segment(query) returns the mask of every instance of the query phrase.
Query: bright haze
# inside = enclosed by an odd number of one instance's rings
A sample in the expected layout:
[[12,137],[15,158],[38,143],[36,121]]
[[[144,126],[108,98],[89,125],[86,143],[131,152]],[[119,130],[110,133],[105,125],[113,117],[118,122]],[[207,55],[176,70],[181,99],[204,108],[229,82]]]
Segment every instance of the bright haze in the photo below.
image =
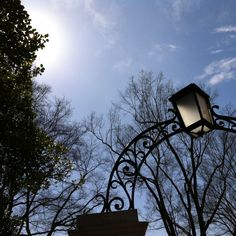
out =
[[46,69],[45,74],[37,79],[41,82],[51,84],[54,95],[64,97],[70,101],[74,110],[74,117],[80,119],[94,111],[103,113],[107,111],[112,101],[116,101],[119,92],[125,88],[131,76],[137,76],[141,69],[151,71],[155,74],[163,72],[167,79],[172,80],[176,86],[181,87],[193,82],[202,82],[218,90],[219,96],[216,101],[221,105],[230,103],[235,107],[236,91],[236,0],[221,1],[211,0],[206,1],[202,0],[138,0],[116,0],[24,0],[23,3],[32,18],[32,25],[41,33],[49,33],[49,42],[44,50],[40,52],[38,62],[43,63]]
[[236,108],[236,0],[230,0],[147,0],[37,0],[24,0],[23,3],[32,18],[32,25],[41,33],[49,33],[49,42],[39,56],[37,63],[43,63],[46,69],[45,73],[36,80],[51,85],[53,94],[60,97],[64,97],[70,101],[74,111],[74,118],[80,120],[91,112],[104,113],[109,109],[111,102],[117,100],[119,92],[124,90],[131,76],[137,76],[141,70],[153,71],[154,75],[161,72],[179,88],[193,82],[197,83],[201,82],[217,90],[219,94],[217,102],[220,106],[230,103]]

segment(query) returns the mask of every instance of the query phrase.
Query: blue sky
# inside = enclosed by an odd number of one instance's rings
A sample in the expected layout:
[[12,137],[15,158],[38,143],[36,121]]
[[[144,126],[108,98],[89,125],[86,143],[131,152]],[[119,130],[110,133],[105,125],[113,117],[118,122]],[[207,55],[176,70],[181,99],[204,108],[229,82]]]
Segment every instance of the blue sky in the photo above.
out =
[[64,97],[70,101],[74,111],[74,118],[80,120],[93,111],[100,113],[107,112],[111,102],[117,100],[119,91],[123,90],[131,76],[137,76],[140,70],[149,70],[157,74],[161,72],[177,86],[181,87],[193,82],[197,83],[201,81],[218,90],[219,94],[217,103],[221,105],[231,103],[235,108],[236,91],[236,0],[126,0],[115,1],[109,0],[24,0],[22,1],[33,20],[32,24],[37,28],[40,33],[49,33],[49,43],[39,56],[39,61],[43,63],[46,69],[45,73],[38,80],[51,85],[53,93],[57,96]]
[[230,0],[148,0],[116,0],[22,0],[23,3],[33,19],[33,24],[41,33],[48,32],[50,41],[41,54],[41,59],[46,69],[45,74],[37,80],[50,84],[55,95],[65,97],[71,102],[74,109],[74,117],[79,120],[93,111],[100,113],[107,112],[111,102],[117,100],[119,90],[123,90],[131,76],[136,76],[141,69],[150,70],[157,74],[162,71],[168,79],[172,80],[179,87],[184,86],[189,83],[202,81],[217,89],[220,95],[217,101],[220,104],[230,103],[235,105],[236,71],[236,0]]

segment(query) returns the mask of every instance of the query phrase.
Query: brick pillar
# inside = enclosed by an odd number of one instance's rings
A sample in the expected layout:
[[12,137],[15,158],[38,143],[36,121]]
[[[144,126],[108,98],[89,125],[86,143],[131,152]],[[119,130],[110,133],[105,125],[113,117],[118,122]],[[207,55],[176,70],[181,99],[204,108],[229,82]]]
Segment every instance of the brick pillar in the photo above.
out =
[[126,211],[122,211],[103,213],[83,215],[80,215],[77,220],[77,229],[68,231],[68,236],[145,236],[145,234],[148,224],[147,222],[139,222],[138,219],[137,210],[128,210]]

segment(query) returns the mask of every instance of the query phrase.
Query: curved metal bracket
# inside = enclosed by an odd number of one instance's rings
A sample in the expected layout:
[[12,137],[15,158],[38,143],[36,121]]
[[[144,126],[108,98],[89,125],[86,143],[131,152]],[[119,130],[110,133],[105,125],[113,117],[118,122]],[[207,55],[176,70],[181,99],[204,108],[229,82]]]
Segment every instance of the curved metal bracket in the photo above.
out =
[[220,106],[214,105],[212,108],[212,114],[214,122],[215,122],[214,129],[221,130],[233,133],[236,133],[236,117],[226,116],[220,115],[215,112],[216,108],[218,111],[219,107]]

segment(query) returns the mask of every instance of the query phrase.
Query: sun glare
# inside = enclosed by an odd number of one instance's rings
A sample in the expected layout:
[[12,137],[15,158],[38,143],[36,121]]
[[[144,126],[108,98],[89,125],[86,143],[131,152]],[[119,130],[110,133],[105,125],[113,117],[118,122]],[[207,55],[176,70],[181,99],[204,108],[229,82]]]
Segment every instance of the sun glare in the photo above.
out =
[[36,64],[43,64],[46,70],[49,69],[56,68],[54,67],[59,67],[60,61],[62,59],[65,49],[65,39],[62,28],[59,21],[58,17],[49,14],[44,12],[36,11],[29,10],[30,17],[32,21],[32,26],[41,34],[49,34],[49,42],[47,42],[44,49],[43,50],[39,50],[37,54]]

